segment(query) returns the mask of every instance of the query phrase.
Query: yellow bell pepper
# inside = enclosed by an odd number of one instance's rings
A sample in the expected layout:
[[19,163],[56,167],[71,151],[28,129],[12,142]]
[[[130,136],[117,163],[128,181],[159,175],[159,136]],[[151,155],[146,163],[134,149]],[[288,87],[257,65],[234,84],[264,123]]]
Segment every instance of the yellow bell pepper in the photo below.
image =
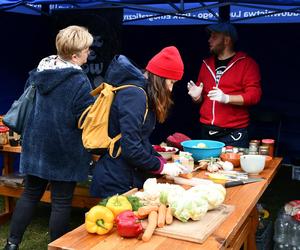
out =
[[132,206],[130,202],[128,200],[126,196],[120,195],[115,195],[108,199],[106,206],[108,208],[112,211],[115,216],[115,217],[122,212],[127,210],[132,211]]
[[106,234],[107,233],[113,228],[114,222],[114,214],[106,207],[98,205],[92,207],[87,214],[85,220],[85,224],[86,230],[90,233],[96,233],[100,235]]

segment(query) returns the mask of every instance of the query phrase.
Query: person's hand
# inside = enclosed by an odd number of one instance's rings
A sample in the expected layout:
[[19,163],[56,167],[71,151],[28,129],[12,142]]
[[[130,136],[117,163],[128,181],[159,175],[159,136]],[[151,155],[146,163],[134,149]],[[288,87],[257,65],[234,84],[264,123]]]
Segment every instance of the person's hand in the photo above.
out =
[[186,173],[188,172],[187,168],[179,163],[175,162],[176,163],[168,163],[164,164],[163,169],[161,173],[162,174],[164,174],[172,176],[177,176],[182,173]]
[[225,94],[224,94],[222,90],[216,87],[213,87],[213,90],[209,91],[208,95],[207,96],[211,99],[209,100],[216,101],[217,101],[221,103],[228,103],[229,101],[229,95]]
[[187,84],[188,93],[192,98],[194,101],[198,101],[200,99],[202,92],[203,89],[203,85],[202,81],[198,87],[191,79]]

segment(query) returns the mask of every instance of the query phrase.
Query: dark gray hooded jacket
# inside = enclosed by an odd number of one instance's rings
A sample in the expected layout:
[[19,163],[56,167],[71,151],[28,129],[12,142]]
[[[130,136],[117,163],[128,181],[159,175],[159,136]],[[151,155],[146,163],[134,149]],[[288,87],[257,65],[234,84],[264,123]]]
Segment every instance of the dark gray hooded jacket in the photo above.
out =
[[77,121],[84,109],[92,103],[94,99],[89,93],[91,90],[91,85],[85,73],[80,69],[70,67],[61,69],[48,69],[41,71],[36,70],[31,71],[28,79],[27,84],[34,83],[37,87],[36,99],[34,107],[23,134],[22,151],[20,162],[20,172],[26,174],[37,176],[48,180],[67,181],[82,181],[87,178],[90,155],[82,146],[81,131],[77,127]]

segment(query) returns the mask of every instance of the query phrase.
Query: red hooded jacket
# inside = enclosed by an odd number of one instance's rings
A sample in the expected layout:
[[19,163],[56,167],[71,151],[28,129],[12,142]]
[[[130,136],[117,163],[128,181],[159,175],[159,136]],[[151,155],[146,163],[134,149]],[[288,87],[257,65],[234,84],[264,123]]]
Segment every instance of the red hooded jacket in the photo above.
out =
[[237,52],[236,54],[229,63],[219,81],[218,87],[226,94],[233,95],[242,95],[244,101],[244,105],[240,106],[239,105],[225,104],[215,101],[211,101],[207,96],[208,92],[216,86],[215,61],[213,56],[204,60],[199,73],[197,83],[198,87],[201,81],[203,83],[202,102],[200,108],[200,122],[207,125],[213,125],[224,128],[246,128],[249,124],[249,119],[248,106],[256,104],[260,101],[261,94],[260,77],[260,73],[259,68],[256,62],[244,52]]

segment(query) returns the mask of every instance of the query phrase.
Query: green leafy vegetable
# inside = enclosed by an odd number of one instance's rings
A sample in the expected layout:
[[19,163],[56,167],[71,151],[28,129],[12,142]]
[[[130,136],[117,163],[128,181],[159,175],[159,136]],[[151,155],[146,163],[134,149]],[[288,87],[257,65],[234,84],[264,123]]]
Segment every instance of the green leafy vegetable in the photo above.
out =
[[160,203],[167,205],[168,203],[168,192],[164,191],[161,191],[160,194]]
[[107,203],[109,198],[111,197],[108,197],[103,199],[97,204],[99,205],[106,206]]
[[143,205],[140,201],[140,199],[138,197],[134,196],[128,196],[127,198],[130,203],[131,203],[133,211],[137,211],[139,207],[142,207]]

